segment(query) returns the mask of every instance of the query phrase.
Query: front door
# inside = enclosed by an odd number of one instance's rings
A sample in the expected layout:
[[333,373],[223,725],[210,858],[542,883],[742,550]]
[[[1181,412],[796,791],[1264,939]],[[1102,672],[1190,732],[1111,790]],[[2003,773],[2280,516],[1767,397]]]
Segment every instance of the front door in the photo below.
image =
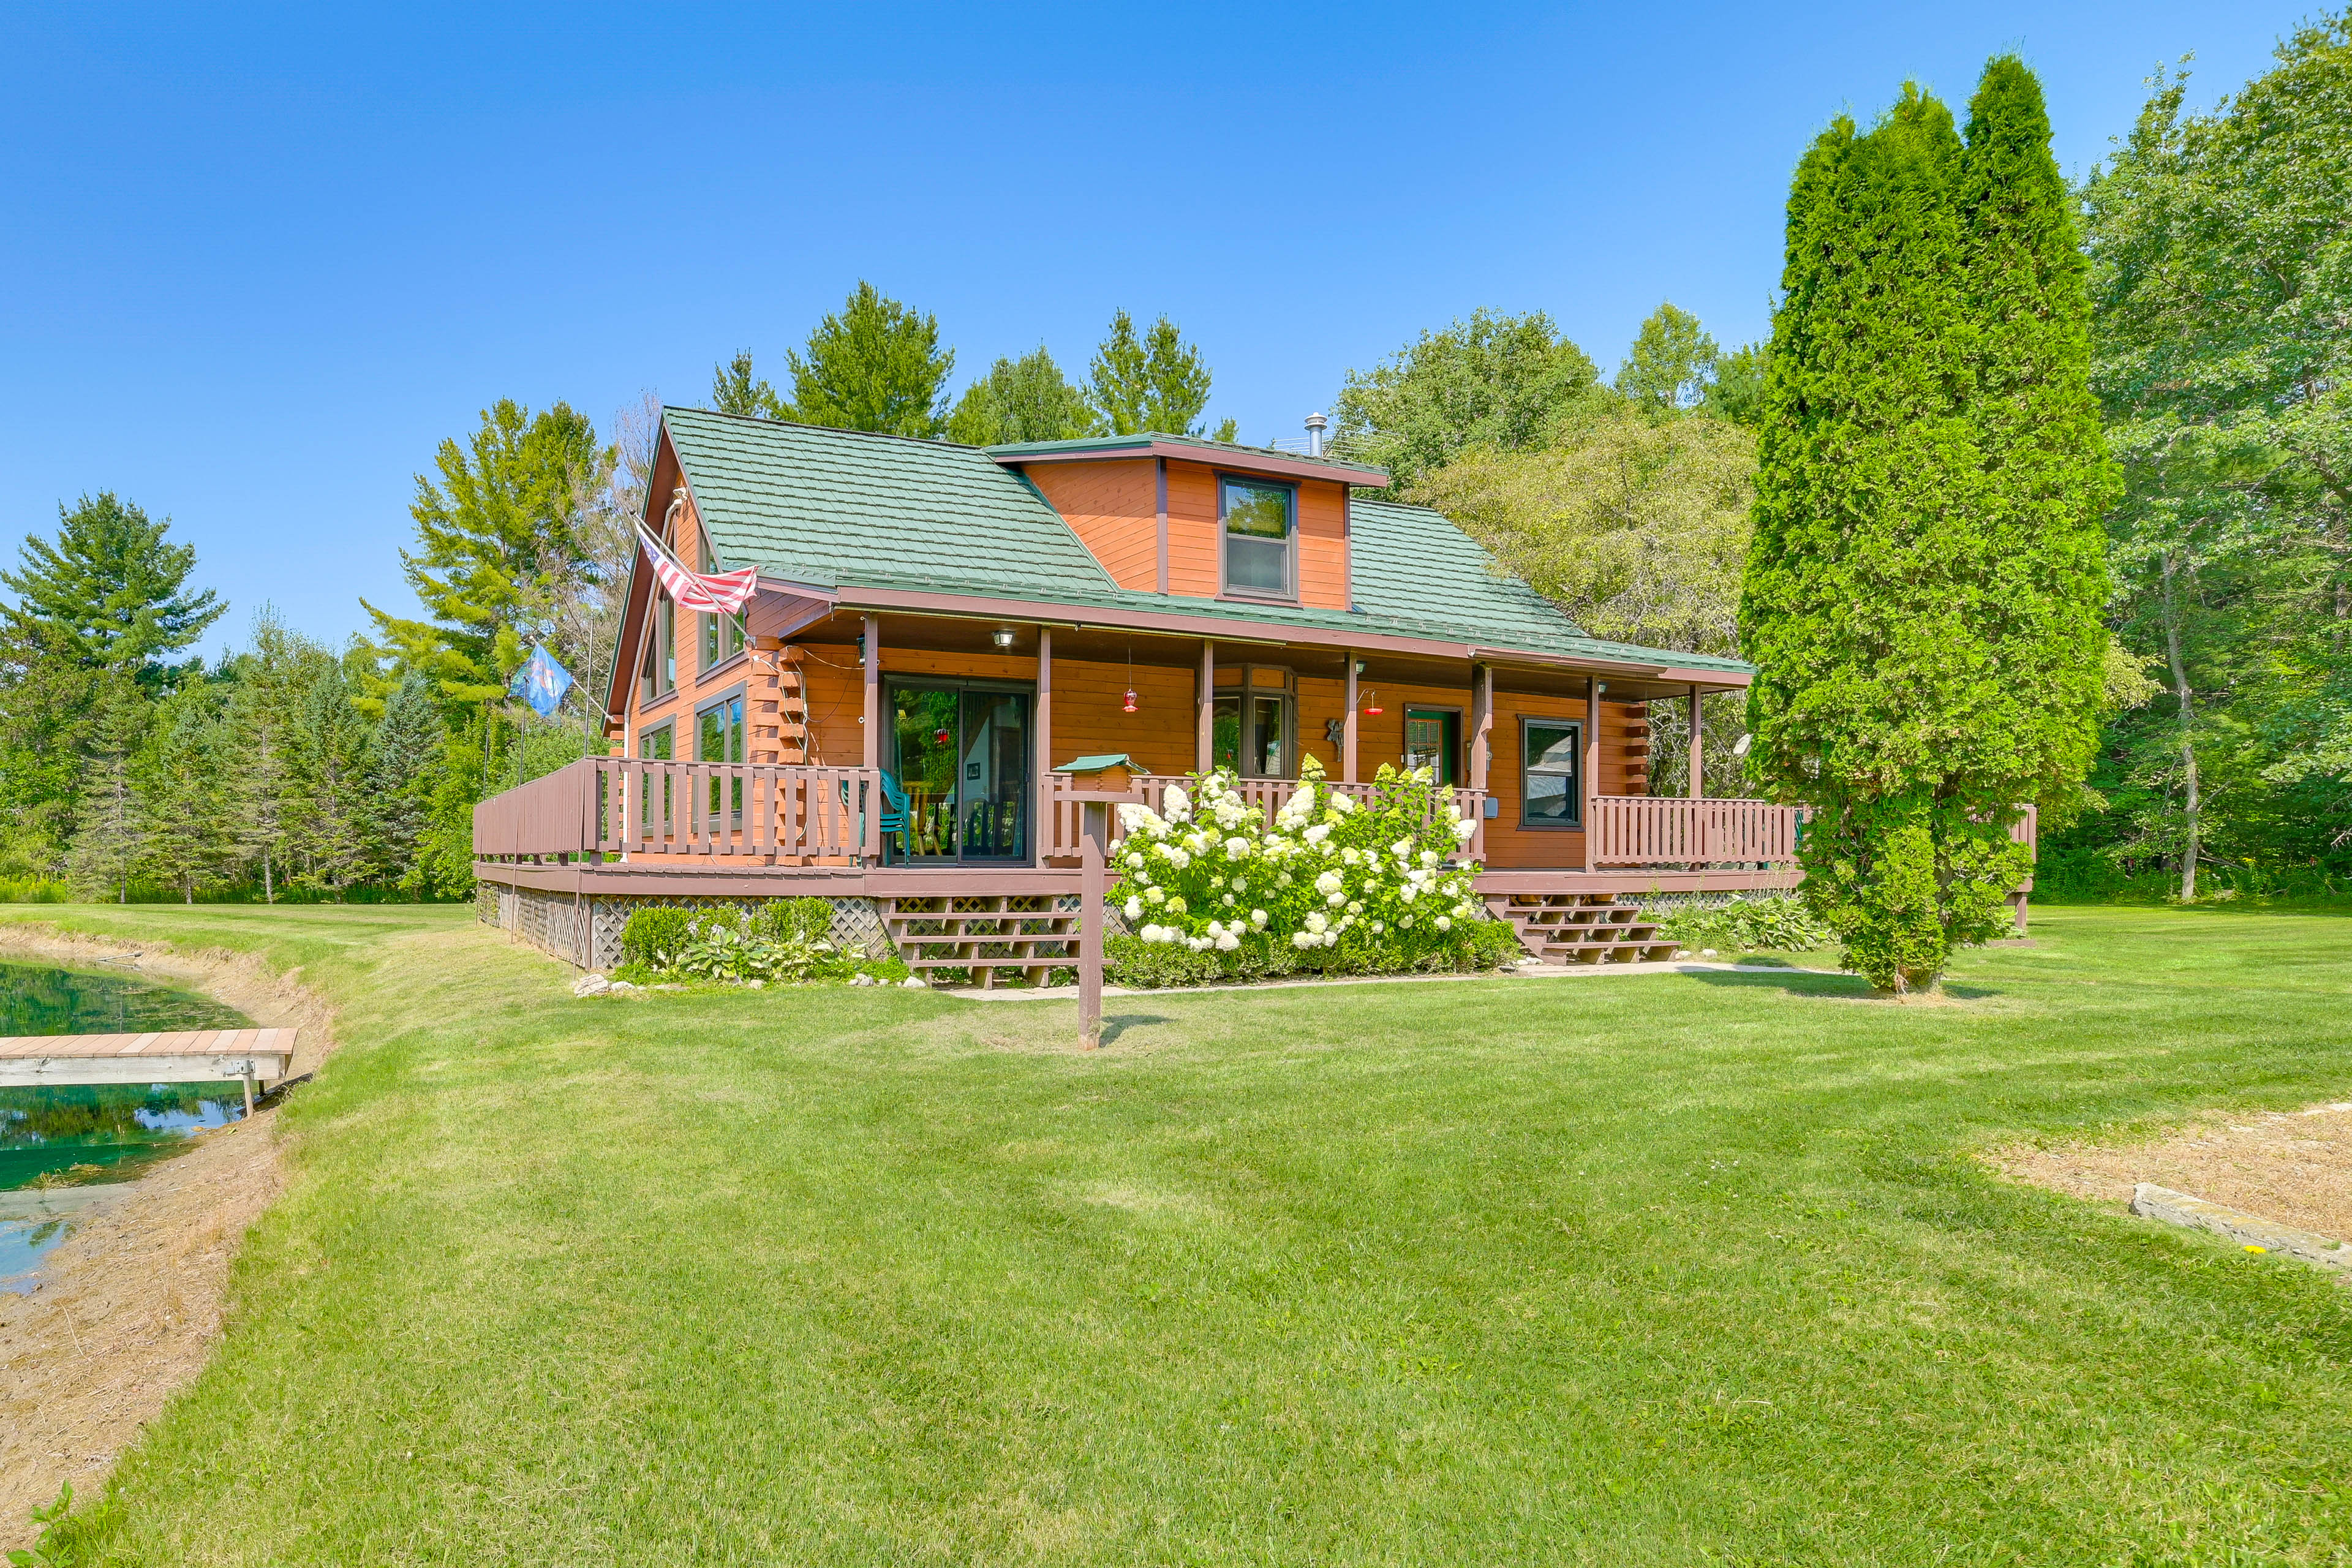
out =
[[1024,863],[1028,858],[1033,773],[1029,731],[1031,692],[1025,689],[944,681],[892,683],[886,706],[894,717],[889,768],[907,796],[904,826],[886,837],[887,858],[893,864]]

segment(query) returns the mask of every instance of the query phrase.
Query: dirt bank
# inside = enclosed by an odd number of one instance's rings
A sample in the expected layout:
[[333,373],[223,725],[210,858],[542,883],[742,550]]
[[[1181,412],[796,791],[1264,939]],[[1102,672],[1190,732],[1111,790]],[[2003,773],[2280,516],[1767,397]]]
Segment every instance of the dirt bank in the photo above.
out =
[[[192,1140],[189,1148],[78,1213],[71,1234],[43,1262],[41,1288],[28,1295],[0,1294],[0,1551],[30,1543],[27,1510],[54,1497],[63,1480],[92,1494],[123,1447],[204,1365],[223,1327],[229,1266],[247,1227],[272,1202],[284,1184],[275,1110],[266,1108],[250,1120]],[[47,960],[77,967],[133,958],[135,973],[202,989],[266,1026],[301,1028],[293,1074],[313,1071],[332,1043],[332,1014],[291,974],[273,977],[250,957],[215,952],[168,952],[18,930],[0,931],[0,958]]]

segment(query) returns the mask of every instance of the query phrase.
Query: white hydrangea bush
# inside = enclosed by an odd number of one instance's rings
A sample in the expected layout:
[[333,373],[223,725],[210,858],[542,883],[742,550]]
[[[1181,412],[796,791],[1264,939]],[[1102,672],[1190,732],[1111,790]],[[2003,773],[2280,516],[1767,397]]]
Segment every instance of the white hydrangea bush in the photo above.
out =
[[1310,760],[1296,790],[1270,822],[1243,795],[1233,773],[1222,769],[1167,791],[1159,812],[1137,804],[1118,807],[1123,834],[1111,867],[1119,879],[1115,899],[1131,932],[1146,944],[1225,954],[1272,945],[1289,950],[1284,967],[1335,968],[1356,972],[1427,967],[1432,960],[1475,951],[1486,913],[1472,885],[1480,867],[1465,856],[1476,825],[1459,816],[1452,791],[1435,787],[1426,770],[1407,773],[1383,767],[1370,805],[1331,788]]

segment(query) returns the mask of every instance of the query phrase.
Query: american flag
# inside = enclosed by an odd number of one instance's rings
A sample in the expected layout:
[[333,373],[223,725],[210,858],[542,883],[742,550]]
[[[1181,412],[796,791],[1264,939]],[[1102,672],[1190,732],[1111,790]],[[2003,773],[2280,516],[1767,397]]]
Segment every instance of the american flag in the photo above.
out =
[[705,574],[691,572],[640,524],[638,533],[657,579],[679,608],[698,613],[732,614],[739,613],[756,591],[757,569],[751,566],[723,574]]

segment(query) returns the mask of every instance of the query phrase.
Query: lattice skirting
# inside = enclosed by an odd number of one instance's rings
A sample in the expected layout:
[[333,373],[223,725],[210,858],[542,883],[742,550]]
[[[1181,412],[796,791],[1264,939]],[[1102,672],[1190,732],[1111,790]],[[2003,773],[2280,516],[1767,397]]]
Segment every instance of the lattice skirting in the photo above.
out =
[[[622,932],[631,913],[642,908],[661,907],[746,909],[772,900],[614,895],[583,897],[519,889],[487,882],[477,885],[477,918],[571,964],[607,972],[622,963]],[[830,938],[838,945],[879,958],[894,951],[877,900],[859,897],[828,897],[833,911]]]

